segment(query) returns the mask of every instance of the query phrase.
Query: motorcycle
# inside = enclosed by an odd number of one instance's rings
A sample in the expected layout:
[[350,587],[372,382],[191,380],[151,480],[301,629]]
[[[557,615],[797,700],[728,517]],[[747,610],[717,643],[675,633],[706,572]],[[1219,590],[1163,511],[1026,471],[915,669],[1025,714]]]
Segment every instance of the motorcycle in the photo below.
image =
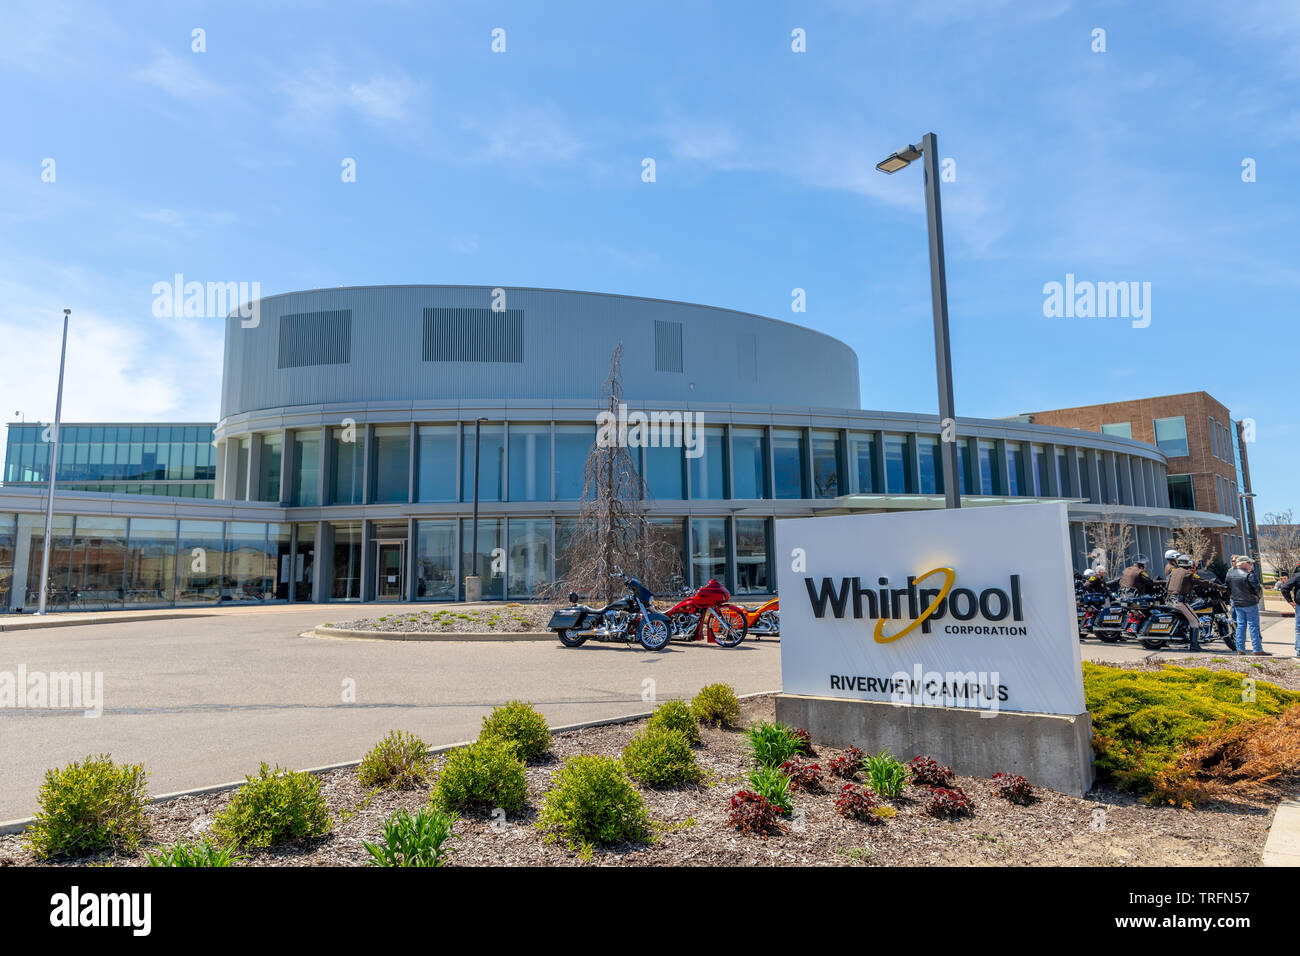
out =
[[696,641],[707,635],[708,640],[723,647],[735,647],[743,641],[748,631],[748,619],[741,608],[730,603],[730,593],[718,582],[713,579],[671,608],[666,614],[670,623],[671,639],[681,641]]
[[748,636],[754,637],[775,636],[780,636],[779,603],[779,598],[774,598],[765,603],[753,608],[743,605],[737,605],[746,618],[748,629]]
[[565,647],[579,647],[589,639],[605,642],[631,643],[638,640],[647,650],[665,650],[670,640],[669,617],[653,609],[653,594],[640,581],[628,575],[617,565],[611,576],[622,578],[627,594],[599,608],[580,603],[579,594],[569,593],[570,606],[555,610],[548,625]]
[[[1218,638],[1235,653],[1235,623],[1228,612],[1226,587],[1213,582],[1206,582],[1196,586],[1190,608],[1199,621],[1199,641],[1203,647]],[[1171,644],[1190,644],[1190,624],[1180,609],[1164,605],[1154,609],[1150,619],[1139,632],[1141,645],[1148,650],[1160,650]]]

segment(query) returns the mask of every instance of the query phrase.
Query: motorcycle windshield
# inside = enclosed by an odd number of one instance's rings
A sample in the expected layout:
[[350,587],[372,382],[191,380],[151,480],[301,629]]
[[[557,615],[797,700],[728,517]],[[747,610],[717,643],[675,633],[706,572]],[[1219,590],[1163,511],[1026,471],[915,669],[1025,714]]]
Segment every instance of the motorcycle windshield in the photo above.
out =
[[629,587],[636,595],[641,602],[647,606],[650,605],[653,599],[653,595],[650,590],[643,585],[638,579],[633,578],[629,580]]

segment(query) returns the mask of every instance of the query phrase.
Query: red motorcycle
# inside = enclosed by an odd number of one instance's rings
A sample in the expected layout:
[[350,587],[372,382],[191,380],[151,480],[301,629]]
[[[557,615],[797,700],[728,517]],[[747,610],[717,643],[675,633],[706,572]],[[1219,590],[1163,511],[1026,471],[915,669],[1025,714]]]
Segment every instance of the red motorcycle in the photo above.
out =
[[730,593],[717,580],[711,580],[666,612],[669,622],[670,640],[695,641],[704,638],[723,647],[734,647],[743,641],[748,632],[748,622],[742,608],[730,603]]

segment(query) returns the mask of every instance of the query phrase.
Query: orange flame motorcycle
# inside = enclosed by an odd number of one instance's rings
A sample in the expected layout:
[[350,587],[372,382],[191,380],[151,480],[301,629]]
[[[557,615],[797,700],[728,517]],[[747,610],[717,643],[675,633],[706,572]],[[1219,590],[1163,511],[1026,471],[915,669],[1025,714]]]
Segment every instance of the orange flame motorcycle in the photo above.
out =
[[780,635],[779,612],[779,599],[775,597],[765,603],[756,607],[739,606],[746,618],[748,627],[747,632],[749,636],[759,637],[768,636],[776,637]]

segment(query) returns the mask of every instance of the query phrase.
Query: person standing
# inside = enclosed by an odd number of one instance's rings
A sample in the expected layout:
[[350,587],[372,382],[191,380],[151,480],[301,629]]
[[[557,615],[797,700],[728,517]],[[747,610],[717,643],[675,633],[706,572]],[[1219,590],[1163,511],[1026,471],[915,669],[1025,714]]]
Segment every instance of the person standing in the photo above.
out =
[[1297,604],[1300,600],[1300,595],[1297,591],[1300,586],[1300,565],[1289,575],[1279,588],[1282,595],[1288,602],[1295,612],[1295,642],[1297,658],[1300,658],[1300,609],[1297,609]]
[[1180,612],[1187,619],[1189,626],[1189,650],[1193,652],[1201,651],[1199,640],[1200,624],[1199,619],[1189,606],[1192,599],[1196,577],[1191,558],[1185,554],[1178,554],[1173,570],[1168,573],[1167,599],[1172,607]]
[[1253,561],[1248,557],[1238,557],[1237,566],[1227,575],[1227,583],[1232,602],[1235,628],[1235,642],[1237,653],[1245,653],[1248,627],[1256,656],[1270,656],[1262,647],[1262,637],[1260,627],[1259,602],[1263,592],[1262,585],[1253,570]]

